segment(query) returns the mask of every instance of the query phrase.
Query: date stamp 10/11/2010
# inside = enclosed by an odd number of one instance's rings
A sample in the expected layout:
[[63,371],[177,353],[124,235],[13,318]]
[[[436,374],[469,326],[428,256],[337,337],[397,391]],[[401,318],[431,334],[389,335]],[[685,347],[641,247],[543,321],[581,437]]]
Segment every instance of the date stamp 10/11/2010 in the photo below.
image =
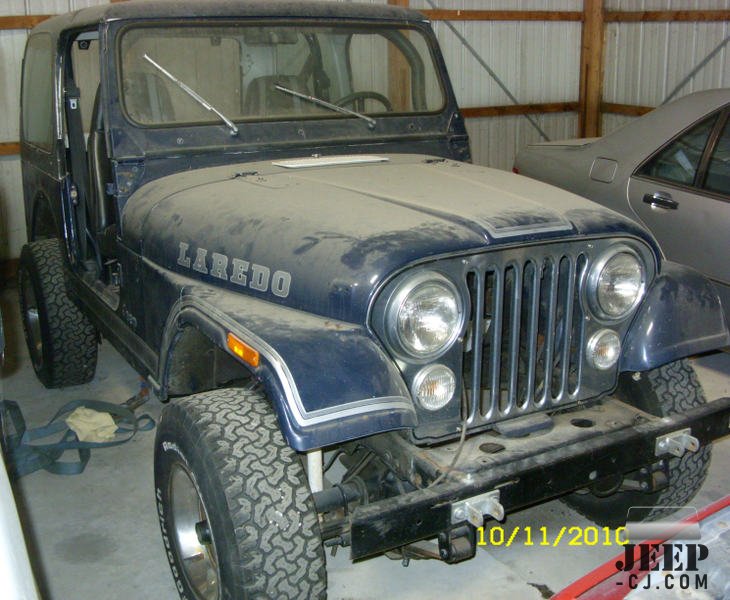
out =
[[556,531],[545,526],[536,527],[515,525],[511,529],[500,525],[477,528],[477,546],[509,547],[516,543],[525,546],[559,547],[559,545],[576,546],[624,546],[644,540],[662,540],[666,541],[674,539],[697,540],[701,537],[696,508],[687,506],[670,506],[664,507],[674,514],[670,517],[651,522],[643,522],[639,519],[632,519],[635,510],[650,508],[637,506],[628,509],[626,525],[616,528],[605,526],[571,526],[565,525]]
[[592,526],[583,527],[579,526],[562,526],[558,532],[551,532],[547,527],[515,526],[510,529],[498,525],[487,528],[483,527],[477,528],[477,546],[509,547],[514,544],[520,544],[524,546],[533,546],[556,547],[562,544],[570,546],[623,546],[629,543],[626,533],[626,527],[615,528]]

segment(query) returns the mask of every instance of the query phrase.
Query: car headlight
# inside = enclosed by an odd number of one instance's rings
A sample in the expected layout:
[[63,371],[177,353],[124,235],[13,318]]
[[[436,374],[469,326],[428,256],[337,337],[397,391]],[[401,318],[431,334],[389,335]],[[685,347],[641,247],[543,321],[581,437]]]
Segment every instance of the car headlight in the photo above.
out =
[[617,320],[628,316],[638,304],[643,296],[646,284],[646,271],[643,263],[635,251],[627,246],[619,246],[606,253],[594,264],[588,279],[588,297],[594,313],[600,318],[611,320]]
[[436,273],[426,272],[407,279],[398,287],[390,299],[387,310],[387,324],[390,341],[397,350],[419,359],[428,359],[438,356],[451,346],[458,336],[463,324],[464,314],[462,301],[459,293],[454,284],[444,277]]

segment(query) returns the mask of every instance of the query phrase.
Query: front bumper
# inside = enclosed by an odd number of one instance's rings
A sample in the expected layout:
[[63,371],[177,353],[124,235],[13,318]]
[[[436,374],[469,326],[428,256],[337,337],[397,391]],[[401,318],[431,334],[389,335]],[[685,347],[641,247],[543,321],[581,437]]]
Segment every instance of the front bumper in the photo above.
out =
[[[702,446],[730,433],[730,398],[725,397],[683,413],[662,418],[649,415],[614,398],[608,398],[602,404],[553,416],[554,426],[549,432],[522,438],[506,438],[492,434],[476,435],[466,441],[457,465],[442,483],[357,507],[349,518],[351,558],[358,559],[436,536],[457,526],[452,515],[453,504],[498,489],[501,505],[509,512],[583,488],[617,475],[632,472],[672,455],[657,447],[657,439],[688,428]],[[381,456],[386,452],[398,462],[397,469],[411,478],[431,479],[451,465],[458,443],[427,449],[414,446],[396,433],[387,433],[373,442]],[[484,449],[495,450],[495,443],[505,448],[497,453],[487,453]]]

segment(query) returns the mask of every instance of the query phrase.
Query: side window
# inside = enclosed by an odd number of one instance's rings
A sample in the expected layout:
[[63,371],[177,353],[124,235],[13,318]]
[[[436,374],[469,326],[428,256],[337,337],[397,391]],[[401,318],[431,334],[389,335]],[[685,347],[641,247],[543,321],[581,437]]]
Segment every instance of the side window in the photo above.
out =
[[715,124],[718,117],[714,114],[674,140],[639,171],[639,174],[676,183],[687,185],[693,185],[699,164],[709,136]]
[[709,164],[704,187],[711,191],[720,193],[730,195],[730,117],[726,122],[711,157]]
[[100,80],[99,51],[99,43],[97,39],[86,39],[74,42],[71,51],[71,58],[75,83],[80,92],[80,105],[83,130],[86,134],[90,131],[92,112]]
[[24,141],[46,150],[51,150],[53,138],[53,56],[51,36],[43,33],[30,37],[25,51],[22,90],[22,136]]

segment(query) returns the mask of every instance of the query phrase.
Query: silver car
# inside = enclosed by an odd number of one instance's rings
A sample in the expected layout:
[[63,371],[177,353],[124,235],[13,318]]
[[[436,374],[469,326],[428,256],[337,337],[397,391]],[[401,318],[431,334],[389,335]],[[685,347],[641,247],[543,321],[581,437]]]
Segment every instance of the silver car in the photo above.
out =
[[693,267],[715,282],[730,321],[730,262],[727,258],[730,230],[730,89],[719,89],[691,94],[657,109],[602,138],[584,139],[530,145],[517,155],[514,171],[572,191],[642,222],[655,235],[667,259]]

